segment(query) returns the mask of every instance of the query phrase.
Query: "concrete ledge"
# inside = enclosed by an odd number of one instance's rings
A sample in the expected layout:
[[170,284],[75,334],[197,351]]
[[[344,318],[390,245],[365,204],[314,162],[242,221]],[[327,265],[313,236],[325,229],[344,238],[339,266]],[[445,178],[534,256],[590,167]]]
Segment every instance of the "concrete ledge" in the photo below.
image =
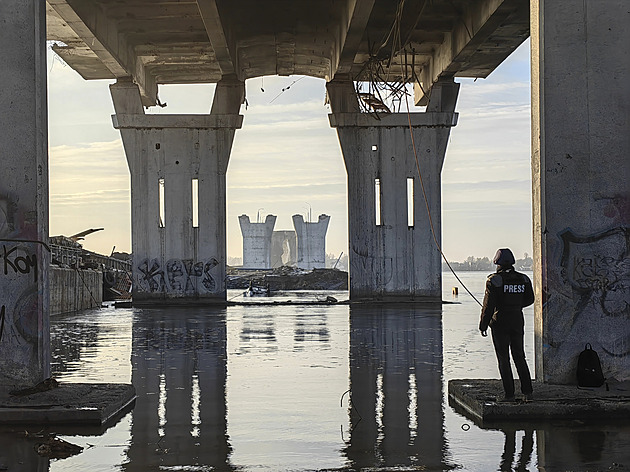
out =
[[[499,402],[504,396],[501,381],[492,379],[469,379],[467,380],[451,380],[448,384],[449,404],[462,414],[481,424],[492,422],[551,420],[565,419],[578,420],[606,419],[625,420],[630,419],[630,383],[609,383],[609,390],[604,387],[589,389],[580,389],[574,385],[552,385],[534,381],[534,400],[527,402],[523,401],[522,395],[516,394],[517,401],[512,403]],[[515,380],[516,392],[520,392],[520,383]]]
[[332,128],[353,127],[384,127],[389,128],[393,127],[408,128],[410,119],[412,128],[419,127],[452,127],[457,125],[458,113],[436,112],[424,112],[422,113],[412,113],[408,115],[403,113],[379,114],[379,119],[375,119],[373,115],[368,113],[337,113],[329,114],[329,123]]
[[0,391],[0,424],[62,424],[85,425],[102,425],[123,411],[131,408],[136,398],[134,386],[127,384],[109,384],[67,383],[50,390],[21,397],[10,396],[6,389]]
[[113,125],[115,129],[154,129],[173,128],[196,129],[241,129],[244,115],[232,114],[209,114],[205,115],[163,114],[117,114],[112,116]]

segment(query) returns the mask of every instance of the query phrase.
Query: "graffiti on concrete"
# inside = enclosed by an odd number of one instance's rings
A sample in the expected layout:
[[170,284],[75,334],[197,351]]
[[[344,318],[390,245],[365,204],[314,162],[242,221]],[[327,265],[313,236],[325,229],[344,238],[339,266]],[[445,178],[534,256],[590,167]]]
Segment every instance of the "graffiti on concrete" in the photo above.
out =
[[14,346],[36,346],[38,342],[39,319],[37,290],[36,286],[32,286],[23,292],[13,300],[8,300],[11,302],[12,310],[5,309],[5,316],[7,323],[4,330],[3,340],[8,342]]
[[6,307],[3,304],[0,310],[0,342],[2,342],[4,330],[5,318]]
[[[563,245],[561,264],[561,276],[571,286],[573,306],[573,316],[570,322],[570,328],[577,339],[591,339],[594,325],[597,325],[598,343],[602,350],[612,357],[623,358],[630,355],[630,336],[626,328],[630,315],[630,227],[619,227],[589,236],[578,236],[569,229],[560,234]],[[613,361],[608,364],[614,370]]]
[[576,309],[579,314],[587,304],[594,304],[600,307],[602,312],[606,315],[615,317],[622,316],[630,318],[630,228],[619,227],[594,236],[581,237],[568,230],[560,234],[564,247],[561,264],[563,276],[579,296],[579,300]]
[[[0,278],[2,282],[2,301],[1,331],[0,342],[14,346],[22,346],[31,345],[34,349],[38,342],[38,336],[40,309],[38,305],[38,278],[39,272],[38,261],[34,245],[40,242],[32,241],[0,239],[5,242],[0,251]],[[46,244],[40,243],[46,248]]]
[[43,293],[44,282],[41,275],[46,273],[47,262],[46,253],[41,248],[50,251],[46,241],[40,241],[37,214],[30,206],[22,204],[25,199],[13,194],[0,191],[0,307],[0,382],[11,384],[32,379],[42,367],[43,353],[39,351],[45,337],[45,312],[46,300]]
[[[30,254],[19,246],[13,246],[8,249],[6,245],[4,245],[0,256],[3,260],[3,273],[5,276],[11,273],[16,274],[28,274],[33,272],[34,281],[36,282],[38,273],[36,254]],[[20,255],[22,250],[23,255]]]
[[138,290],[142,292],[155,293],[164,293],[194,296],[200,293],[215,293],[219,287],[212,272],[220,263],[214,258],[208,260],[195,262],[191,259],[169,259],[163,267],[158,258],[150,259],[146,258],[137,267]]

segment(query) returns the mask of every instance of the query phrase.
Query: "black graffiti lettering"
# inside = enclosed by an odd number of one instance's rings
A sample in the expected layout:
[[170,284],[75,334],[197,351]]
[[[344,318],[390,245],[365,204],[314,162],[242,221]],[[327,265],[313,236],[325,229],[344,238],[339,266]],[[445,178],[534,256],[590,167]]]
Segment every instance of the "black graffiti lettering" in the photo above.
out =
[[6,307],[3,305],[0,310],[0,341],[1,343],[2,339],[4,329],[5,319]]
[[13,256],[13,260],[9,257],[18,249],[18,245],[8,250],[4,244],[3,247],[4,275],[9,275],[9,269],[12,269],[14,273],[29,274],[33,268],[34,281],[37,281],[38,272],[37,259],[36,254],[23,256]]

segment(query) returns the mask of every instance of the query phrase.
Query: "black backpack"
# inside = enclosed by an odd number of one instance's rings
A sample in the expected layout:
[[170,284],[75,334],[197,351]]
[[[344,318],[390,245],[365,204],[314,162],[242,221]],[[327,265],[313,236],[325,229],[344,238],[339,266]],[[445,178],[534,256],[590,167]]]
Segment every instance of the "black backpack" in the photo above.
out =
[[577,379],[579,387],[599,387],[603,385],[605,380],[603,374],[599,357],[596,351],[592,349],[591,343],[587,343],[584,350],[579,354],[577,366]]

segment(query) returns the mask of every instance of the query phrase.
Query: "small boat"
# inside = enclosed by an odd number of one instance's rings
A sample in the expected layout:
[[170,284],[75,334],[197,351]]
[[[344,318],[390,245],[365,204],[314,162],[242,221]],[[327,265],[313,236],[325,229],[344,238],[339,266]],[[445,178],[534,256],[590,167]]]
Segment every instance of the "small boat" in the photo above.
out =
[[250,282],[248,289],[244,292],[244,296],[252,297],[255,296],[270,296],[271,293],[270,288],[268,283],[265,287],[259,286],[255,286]]

